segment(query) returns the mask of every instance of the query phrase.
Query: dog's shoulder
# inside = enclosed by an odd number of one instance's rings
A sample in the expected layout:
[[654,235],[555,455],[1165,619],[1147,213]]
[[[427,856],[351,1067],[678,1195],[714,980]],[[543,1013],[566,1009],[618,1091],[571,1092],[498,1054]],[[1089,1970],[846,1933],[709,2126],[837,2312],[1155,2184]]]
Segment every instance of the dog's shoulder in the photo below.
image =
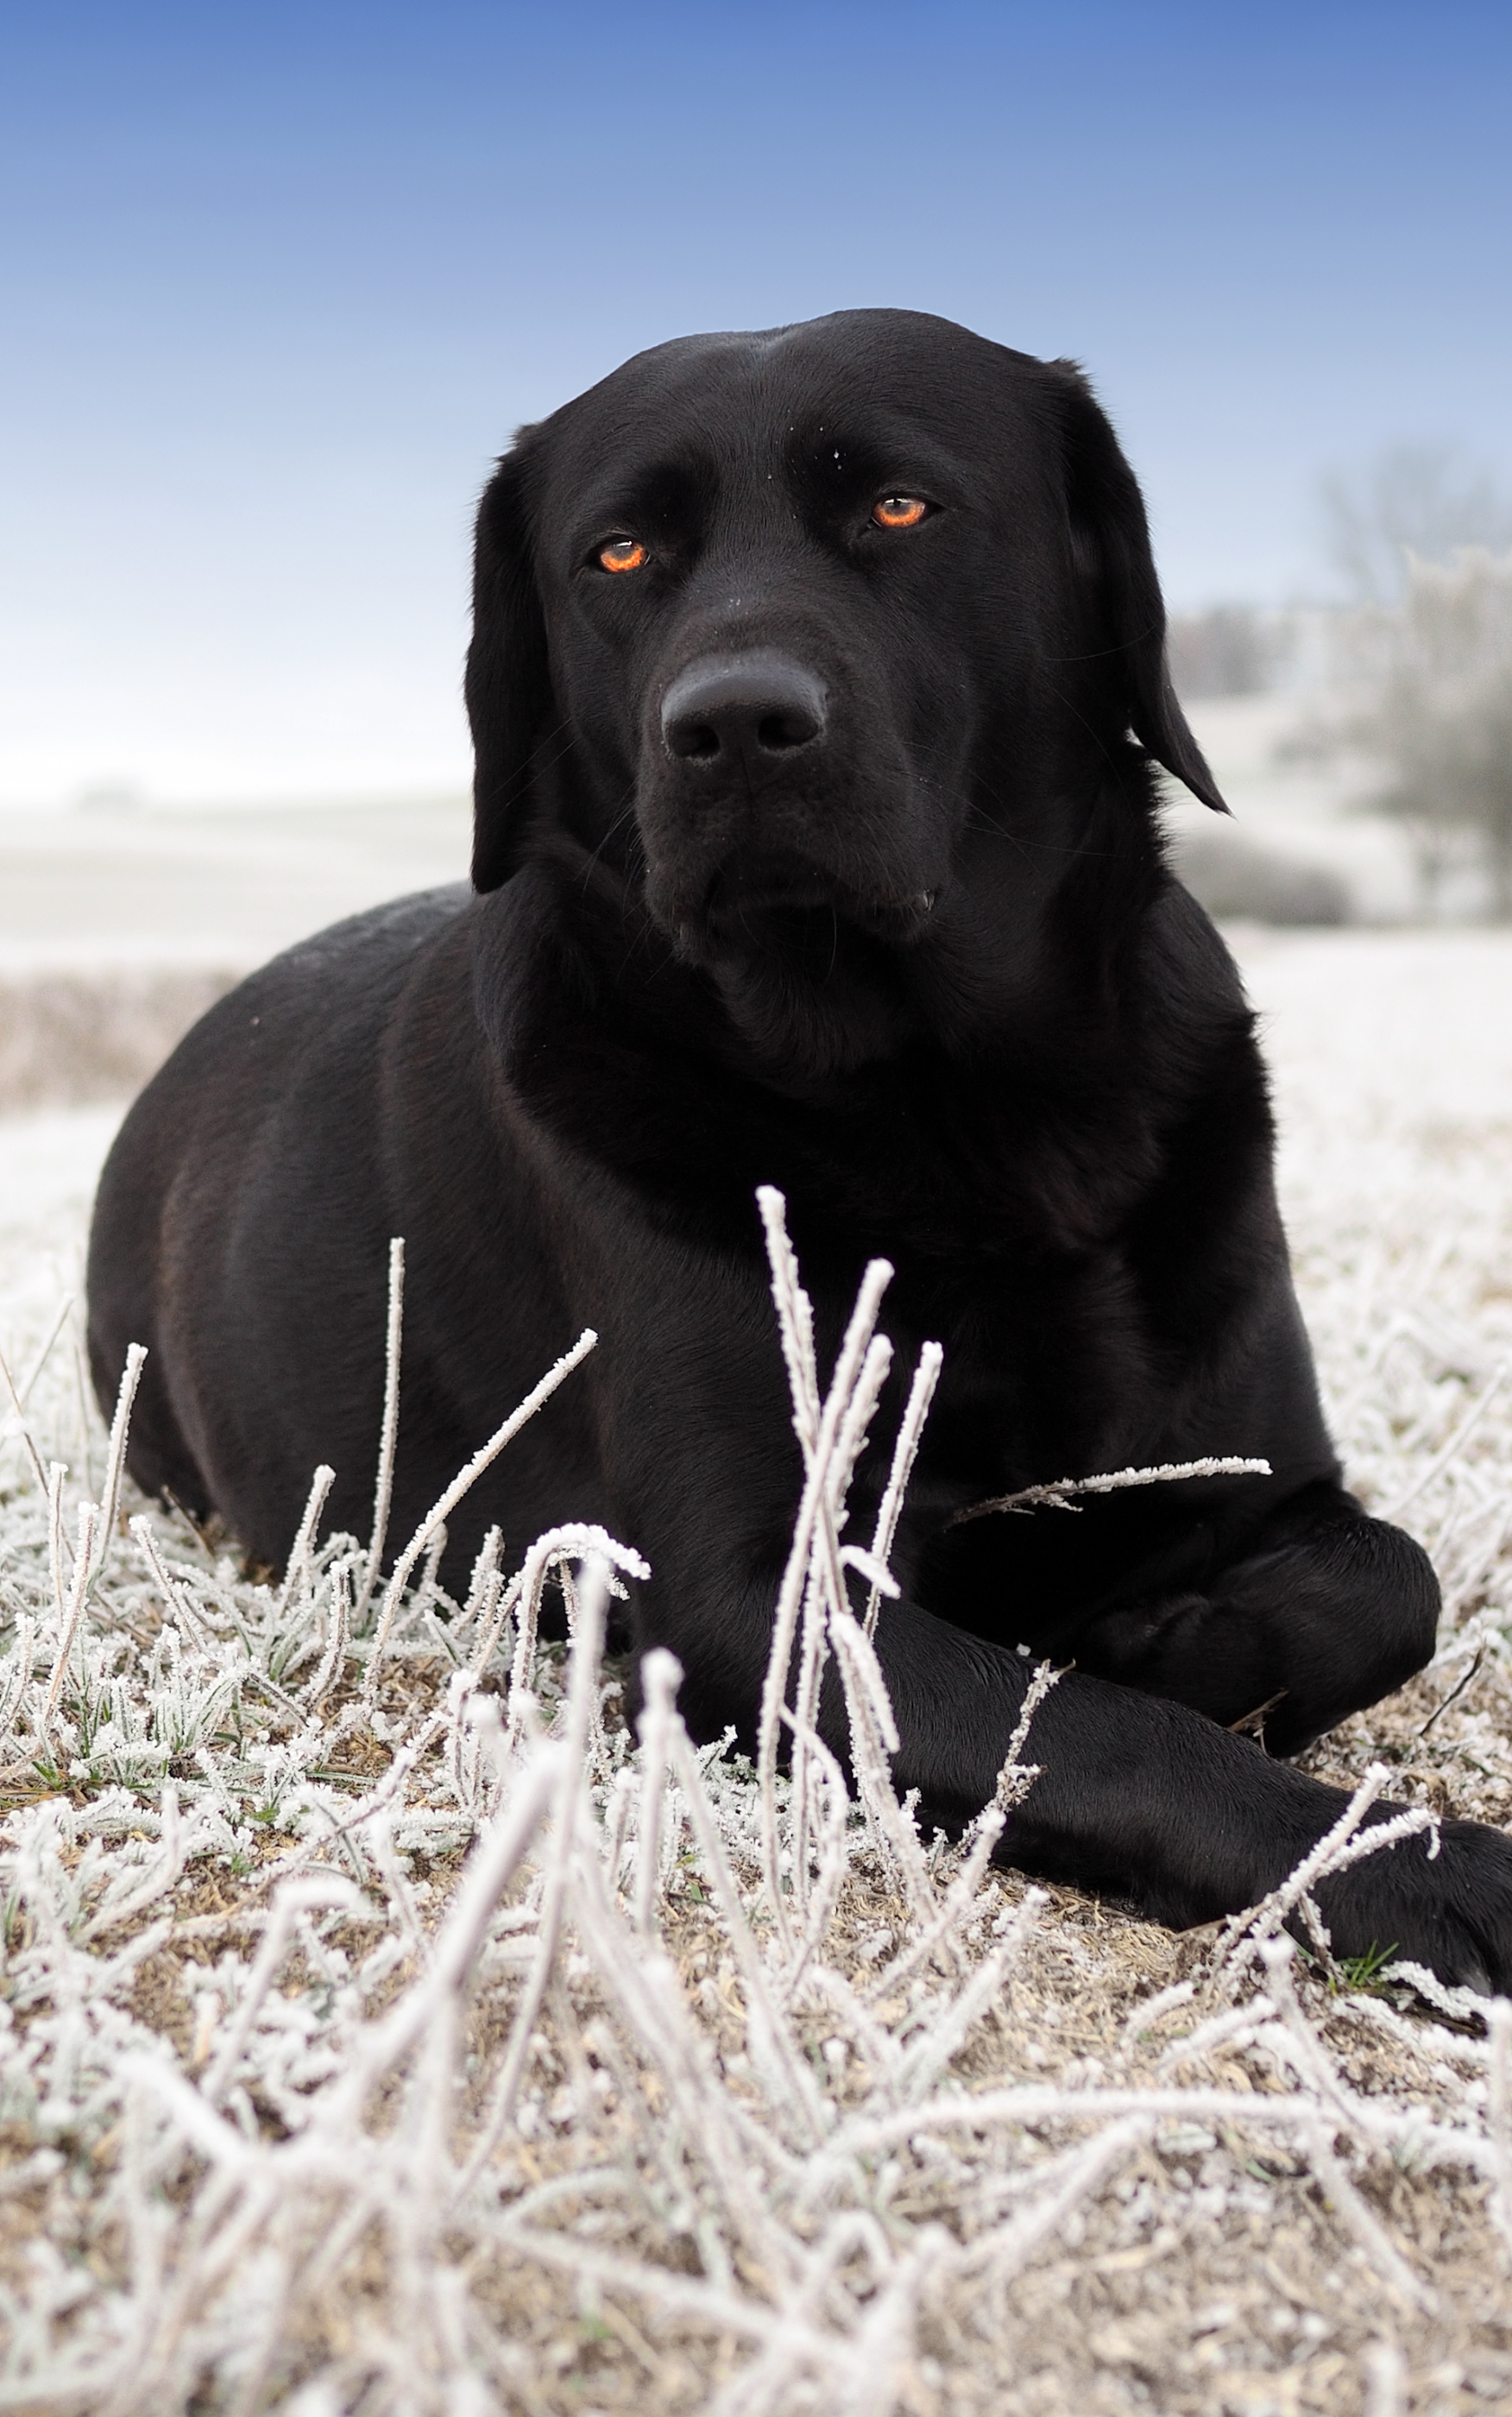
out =
[[365,911],[304,939],[247,977],[215,1004],[183,1038],[129,1113],[115,1155],[144,1148],[155,1163],[161,1158],[164,1124],[181,1136],[191,1130],[208,1146],[238,1157],[251,1119],[287,1095],[297,1077],[326,1069],[322,1078],[340,1088],[365,1080],[399,996],[426,946],[464,914],[471,893],[466,885],[449,885]]
[[1181,881],[1171,874],[1161,884],[1143,919],[1141,935],[1141,966],[1156,996],[1177,1012],[1184,1011],[1197,1019],[1254,1022],[1236,961],[1211,917]]
[[301,941],[280,954],[241,986],[244,995],[265,998],[270,1006],[284,999],[305,1010],[330,999],[335,989],[354,984],[370,992],[385,983],[386,978],[401,980],[416,950],[463,913],[474,895],[467,882],[456,882],[404,896],[342,920]]
[[1143,1047],[1140,1053],[1161,1135],[1159,1173],[1140,1208],[1131,1237],[1152,1300],[1159,1299],[1163,1322],[1190,1342],[1246,1322],[1248,1307],[1284,1282],[1286,1254],[1274,1185],[1275,1130],[1268,1076],[1238,965],[1212,920],[1186,889],[1172,880],[1152,907],[1142,935]]
[[1264,1094],[1265,1079],[1253,1010],[1247,996],[1240,969],[1222,935],[1192,894],[1172,875],[1163,882],[1142,920],[1134,955],[1142,1057],[1149,1082],[1174,1102],[1193,1102],[1217,1087],[1229,1090],[1240,1079]]

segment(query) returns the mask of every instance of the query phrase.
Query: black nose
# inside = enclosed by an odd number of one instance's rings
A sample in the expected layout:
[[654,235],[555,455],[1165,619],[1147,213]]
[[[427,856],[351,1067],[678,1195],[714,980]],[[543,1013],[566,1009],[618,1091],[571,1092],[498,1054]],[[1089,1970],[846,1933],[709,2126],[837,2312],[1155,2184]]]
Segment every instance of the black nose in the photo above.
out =
[[686,668],[670,685],[661,707],[661,729],[669,752],[681,759],[713,765],[784,757],[821,740],[825,727],[825,696],[822,683],[802,666],[775,652],[754,650],[737,655],[701,658]]

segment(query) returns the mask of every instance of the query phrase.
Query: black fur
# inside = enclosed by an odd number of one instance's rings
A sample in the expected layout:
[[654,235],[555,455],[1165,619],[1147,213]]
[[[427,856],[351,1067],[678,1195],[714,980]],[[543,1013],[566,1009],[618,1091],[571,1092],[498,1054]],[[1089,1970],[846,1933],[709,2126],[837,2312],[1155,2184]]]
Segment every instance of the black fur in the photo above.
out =
[[[361,1530],[371,1494],[387,1238],[407,1237],[409,1285],[395,1528],[401,1533],[583,1323],[601,1345],[480,1485],[453,1527],[454,1567],[495,1519],[515,1545],[564,1517],[597,1517],[645,1553],[656,1573],[631,1607],[634,1642],[676,1649],[696,1731],[751,1730],[799,1476],[752,1193],[780,1185],[829,1360],[867,1257],[895,1262],[885,1317],[903,1368],[937,1336],[945,1368],[894,1560],[907,1597],[884,1610],[878,1639],[903,1741],[894,1774],[934,1819],[958,1826],[991,1794],[1034,1656],[1076,1661],[1036,1720],[1039,1780],[1005,1840],[1022,1866],[1125,1893],[1168,1923],[1194,1923],[1253,1901],[1336,1819],[1341,1799],[1278,1760],[1421,1668],[1432,1646],[1438,1589],[1421,1549],[1346,1494],[1320,1408],[1274,1197],[1266,1082],[1236,973],[1218,937],[1161,858],[1152,760],[1222,804],[1165,676],[1162,609],[1137,484],[1083,379],[924,315],[869,311],[764,334],[698,338],[649,352],[521,437],[482,499],[467,696],[477,752],[475,893],[435,892],[326,932],[247,981],[191,1033],[129,1117],[101,1184],[89,1278],[95,1380],[109,1402],[129,1339],[150,1345],[131,1467],[279,1562],[319,1458],[338,1467],[333,1520]],[[1434,1862],[1416,1839],[1325,1885],[1322,1902],[1341,1953],[1396,1944],[1452,1978],[1512,1986],[1512,1845],[1459,1822]],[[960,1508],[1040,1480],[1211,1453],[1265,1456],[1275,1475],[1115,1494],[1066,1513],[950,1522]],[[872,505],[897,494],[933,507],[916,527],[878,526]],[[601,569],[599,550],[623,535],[647,548],[638,570]],[[866,1464],[853,1532],[867,1533],[882,1469]],[[1228,1727],[1273,1699],[1263,1748]],[[843,1752],[843,1708],[826,1695],[822,1721]]]

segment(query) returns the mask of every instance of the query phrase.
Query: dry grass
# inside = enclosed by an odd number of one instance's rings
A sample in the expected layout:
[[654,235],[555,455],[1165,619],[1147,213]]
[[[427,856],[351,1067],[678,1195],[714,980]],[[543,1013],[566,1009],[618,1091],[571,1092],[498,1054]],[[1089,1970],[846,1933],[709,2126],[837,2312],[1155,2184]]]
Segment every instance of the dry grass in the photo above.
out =
[[[685,2409],[912,2411],[1459,2411],[1512,2405],[1506,2033],[1392,1984],[1306,1970],[1275,1942],[1241,1969],[1217,1933],[1175,1938],[1111,1908],[914,1847],[885,1800],[848,1814],[810,1757],[798,1839],[794,1790],[685,1746],[673,1713],[636,1750],[597,1672],[593,1537],[562,1539],[580,1570],[578,1647],[532,1655],[487,1568],[462,1607],[438,1604],[422,1552],[377,1662],[375,1605],[340,1644],[360,1547],[327,1541],[283,1600],[154,1514],[159,1568],[141,1529],[123,1536],[81,1600],[50,1717],[77,1566],[16,1436],[0,1459],[5,1958],[0,2000],[0,2409],[136,2412]],[[1410,1690],[1324,1742],[1314,1767],[1351,1783],[1383,1761],[1397,1797],[1506,1822],[1512,1808],[1507,1636],[1512,1603],[1512,945],[1357,935],[1255,944],[1251,978],[1275,1020],[1288,1208],[1330,1404],[1358,1482],[1435,1549],[1448,1596],[1439,1660]],[[27,1406],[40,1462],[68,1461],[60,1507],[109,1493],[104,1438],[86,1425],[64,1329]],[[55,1306],[46,1232],[13,1236],[0,1278],[0,1339],[20,1376],[41,1349]],[[819,1608],[833,1478],[814,1490]],[[534,1680],[500,1718],[510,1660]]]
[[233,972],[196,968],[123,967],[94,975],[62,970],[0,980],[0,1115],[38,1106],[119,1098],[140,1087],[158,1068],[189,1026],[238,978]]

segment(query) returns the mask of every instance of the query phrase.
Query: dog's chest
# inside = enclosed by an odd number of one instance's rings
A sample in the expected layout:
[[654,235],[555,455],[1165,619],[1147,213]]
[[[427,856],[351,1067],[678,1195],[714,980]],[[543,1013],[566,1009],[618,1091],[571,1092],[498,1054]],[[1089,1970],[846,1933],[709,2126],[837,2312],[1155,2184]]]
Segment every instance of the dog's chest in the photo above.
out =
[[831,1364],[867,1261],[885,1257],[895,1269],[882,1319],[904,1369],[926,1339],[945,1345],[945,1366],[919,1483],[960,1500],[1108,1465],[1108,1454],[1161,1427],[1168,1397],[1190,1371],[1190,1347],[1171,1348],[1171,1254],[1156,1277],[1139,1248],[1140,1215],[1163,1170],[1154,1120],[1132,1087],[1025,1082],[917,1063],[871,1071],[816,1094],[739,1080],[706,1059],[565,1022],[537,1035],[510,1070],[526,1112],[580,1163],[589,1159],[678,1259],[688,1251],[744,1274],[739,1290],[765,1293],[756,1188],[776,1185],[815,1307],[824,1364]]

